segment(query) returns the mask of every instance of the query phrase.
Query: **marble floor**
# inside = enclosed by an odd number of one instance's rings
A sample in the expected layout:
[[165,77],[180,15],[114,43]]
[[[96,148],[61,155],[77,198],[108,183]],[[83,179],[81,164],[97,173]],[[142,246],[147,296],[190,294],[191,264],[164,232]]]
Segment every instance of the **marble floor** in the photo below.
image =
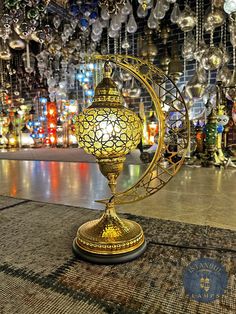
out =
[[[236,230],[236,169],[232,168],[223,169],[213,168],[191,168],[187,166],[183,166],[179,173],[161,190],[154,195],[144,200],[135,203],[118,206],[118,212],[127,212],[135,214],[196,224],[214,226]],[[0,159],[0,194],[15,197],[53,203],[72,205],[89,208],[100,209],[104,208],[99,204],[94,201],[109,196],[109,191],[106,184],[106,180],[101,174],[96,163],[76,162],[9,160]],[[138,179],[145,169],[145,165],[139,164],[126,164],[124,171],[119,179],[118,189],[123,190],[130,186]]]

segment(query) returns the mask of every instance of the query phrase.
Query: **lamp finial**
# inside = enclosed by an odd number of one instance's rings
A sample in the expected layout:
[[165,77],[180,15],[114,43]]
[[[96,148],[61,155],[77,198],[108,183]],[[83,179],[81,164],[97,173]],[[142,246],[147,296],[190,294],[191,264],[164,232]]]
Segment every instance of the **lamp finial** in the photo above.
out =
[[104,67],[104,75],[103,73],[104,78],[111,78],[112,70],[112,68],[109,62],[107,61],[106,60]]

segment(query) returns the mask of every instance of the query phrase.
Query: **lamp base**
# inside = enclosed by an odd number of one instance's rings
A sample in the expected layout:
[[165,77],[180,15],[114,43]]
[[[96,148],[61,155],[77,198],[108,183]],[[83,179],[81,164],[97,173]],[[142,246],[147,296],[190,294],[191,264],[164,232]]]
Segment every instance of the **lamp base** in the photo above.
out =
[[75,254],[86,260],[97,263],[102,263],[106,264],[111,263],[117,263],[126,262],[136,258],[142,254],[145,250],[146,244],[142,228],[138,223],[126,219],[122,219],[118,217],[115,211],[114,203],[106,203],[106,209],[101,218],[87,222],[80,226],[77,232],[77,235],[73,243],[73,250]]
[[73,242],[73,246],[72,246],[74,254],[84,260],[90,262],[98,264],[112,264],[125,263],[133,260],[137,258],[141,255],[143,254],[146,249],[146,241],[138,248],[133,251],[127,253],[123,253],[114,255],[110,254],[111,255],[104,255],[92,253],[83,250],[78,246],[76,242],[76,237]]

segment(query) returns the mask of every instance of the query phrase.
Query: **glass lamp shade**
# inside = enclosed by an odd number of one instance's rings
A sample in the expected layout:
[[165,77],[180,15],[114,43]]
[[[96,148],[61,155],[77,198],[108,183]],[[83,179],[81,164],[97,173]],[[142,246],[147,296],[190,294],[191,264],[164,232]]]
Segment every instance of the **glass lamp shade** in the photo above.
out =
[[79,135],[78,139],[81,148],[82,146],[86,152],[93,155],[98,159],[105,158],[112,158],[121,157],[127,154],[139,144],[141,137],[141,122],[137,115],[130,110],[126,108],[88,108],[84,114],[80,115],[78,120],[79,126]]
[[116,83],[111,78],[111,68],[107,63],[105,66],[104,78],[98,85],[95,90],[95,94],[93,104],[78,116],[77,131],[78,129],[78,140],[79,144],[87,153],[92,154],[99,160],[104,159],[108,159],[124,157],[128,153],[137,146],[141,139],[142,129],[141,119],[132,111],[124,107],[121,94],[117,87]]
[[11,48],[15,50],[21,50],[25,48],[25,43],[16,33],[15,31],[9,40],[9,44],[10,48]]
[[178,18],[177,23],[179,27],[182,31],[187,32],[192,31],[196,24],[196,18],[195,14],[188,5],[186,5],[184,10],[181,13]]
[[236,12],[236,1],[234,0],[225,0],[224,7],[224,11],[228,14],[230,14]]
[[218,47],[213,47],[215,46],[211,47],[207,50],[205,52],[202,57],[201,62],[201,64],[205,70],[215,70],[219,68],[222,64],[223,60],[223,54],[220,48]]

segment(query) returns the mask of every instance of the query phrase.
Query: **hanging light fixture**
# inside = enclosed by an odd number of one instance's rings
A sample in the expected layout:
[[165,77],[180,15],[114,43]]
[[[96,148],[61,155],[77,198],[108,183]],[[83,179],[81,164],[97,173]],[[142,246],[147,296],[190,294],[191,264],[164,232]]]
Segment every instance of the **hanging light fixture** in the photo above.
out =
[[151,144],[151,145],[155,143],[155,136],[157,135],[158,131],[158,122],[156,117],[155,116],[154,112],[152,112],[151,116],[147,119],[148,133],[149,144]]
[[18,36],[16,32],[13,32],[13,34],[9,39],[9,44],[10,48],[14,49],[15,50],[23,50],[25,47],[25,42]]
[[[214,27],[212,26],[210,34],[210,46],[204,53],[201,59],[200,63],[202,67],[206,70],[210,70],[210,71],[219,69],[223,62],[223,54],[221,49],[220,48],[220,47],[214,45]],[[216,10],[213,4],[211,6],[211,14],[214,15],[215,10]]]
[[146,28],[145,31],[146,39],[144,40],[142,40],[140,52],[140,55],[144,58],[150,61],[151,62],[153,62],[158,52],[156,45],[153,43],[152,36],[153,31],[150,29]]
[[28,40],[26,43],[26,51],[22,56],[23,61],[24,63],[25,71],[28,73],[32,73],[34,69],[35,61],[35,57],[33,53],[30,53],[29,44]]
[[117,13],[121,10],[122,7],[127,7],[131,6],[130,2],[125,0],[120,0],[116,1],[112,0],[100,0],[99,4],[103,9],[103,10],[105,9],[108,14],[112,14]]
[[[228,98],[234,102],[236,101],[236,44],[234,41],[233,43],[233,72],[230,81],[228,82],[226,96],[227,94],[227,98]],[[235,34],[236,20],[231,17],[232,27],[231,33],[232,32],[233,34],[233,38]]]
[[224,7],[224,11],[228,14],[230,14],[236,12],[236,0],[225,0]]
[[0,59],[5,61],[9,61],[10,60],[12,56],[9,48],[6,43],[7,42],[4,42],[0,43]]
[[178,48],[176,43],[174,42],[173,41],[172,48],[172,56],[169,65],[169,75],[174,82],[177,83],[181,76],[182,76],[183,72],[183,65],[178,54]]

